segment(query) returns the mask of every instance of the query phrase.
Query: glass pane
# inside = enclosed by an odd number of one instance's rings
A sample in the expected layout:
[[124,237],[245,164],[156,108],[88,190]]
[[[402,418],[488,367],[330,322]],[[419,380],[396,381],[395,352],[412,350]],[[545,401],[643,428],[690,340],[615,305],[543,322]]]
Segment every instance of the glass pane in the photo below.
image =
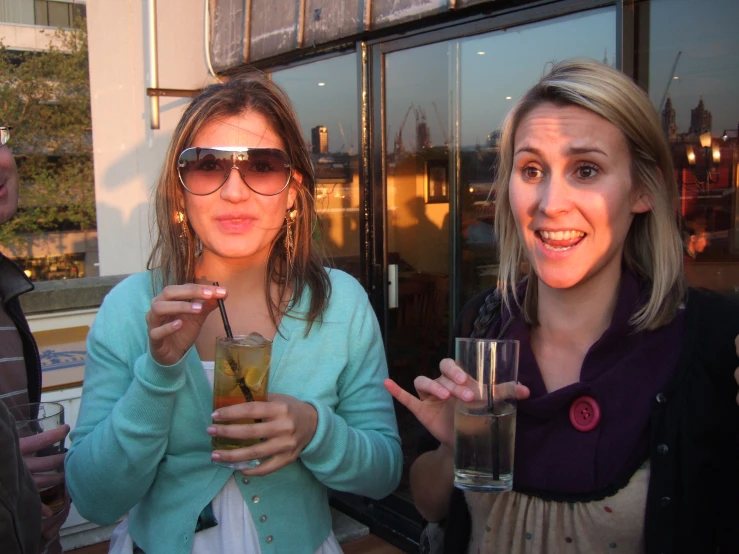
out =
[[70,27],[70,12],[69,8],[70,4],[66,3],[49,1],[48,6],[49,20],[48,25],[56,27]]
[[[385,60],[386,100],[386,141],[388,152],[386,163],[387,233],[387,262],[398,267],[397,306],[388,310],[387,347],[390,377],[407,390],[413,390],[413,380],[420,374],[430,375],[438,370],[438,361],[446,355],[449,327],[448,301],[450,232],[449,228],[450,184],[448,123],[450,96],[449,66],[453,43],[441,43],[389,54]],[[408,470],[415,457],[422,428],[414,416],[403,407],[395,403],[404,454],[404,470],[398,493],[409,498]]]
[[680,211],[684,231],[686,272],[691,285],[725,292],[739,290],[739,251],[738,198],[736,192],[739,155],[739,66],[736,61],[736,53],[739,49],[739,36],[734,29],[739,16],[739,4],[733,0],[714,0],[707,2],[696,0],[653,0],[650,4],[649,51],[639,53],[648,57],[650,97],[662,115],[663,127],[671,145],[674,166],[681,197]]
[[316,174],[316,206],[321,222],[321,239],[327,253],[333,260],[333,265],[359,278],[360,274],[359,239],[359,204],[358,149],[359,145],[357,72],[356,55],[347,55],[274,72],[272,77],[288,94],[300,120],[305,140],[309,146]]
[[72,24],[74,24],[77,19],[86,19],[86,5],[82,4],[71,4],[72,12]]
[[35,0],[35,25],[49,25],[48,6],[48,2],[45,0]]
[[571,58],[591,58],[615,65],[615,10],[607,8],[467,39],[461,42],[461,106],[460,185],[461,197],[462,273],[461,302],[465,302],[484,290],[494,286],[497,279],[497,254],[493,234],[495,199],[491,196],[498,155],[499,129],[504,117],[516,101],[544,72],[548,63]]
[[27,24],[34,25],[34,0],[0,0],[0,22]]

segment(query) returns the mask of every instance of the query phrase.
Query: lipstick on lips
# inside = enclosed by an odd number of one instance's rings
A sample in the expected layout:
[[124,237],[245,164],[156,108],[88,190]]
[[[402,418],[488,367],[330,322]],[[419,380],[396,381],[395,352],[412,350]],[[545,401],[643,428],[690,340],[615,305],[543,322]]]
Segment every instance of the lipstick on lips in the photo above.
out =
[[229,232],[243,232],[249,229],[254,224],[255,218],[246,215],[236,214],[227,214],[216,217],[216,220],[221,228]]
[[566,230],[539,230],[535,232],[536,236],[541,240],[545,248],[557,251],[564,251],[580,243],[586,234],[582,231],[571,229]]

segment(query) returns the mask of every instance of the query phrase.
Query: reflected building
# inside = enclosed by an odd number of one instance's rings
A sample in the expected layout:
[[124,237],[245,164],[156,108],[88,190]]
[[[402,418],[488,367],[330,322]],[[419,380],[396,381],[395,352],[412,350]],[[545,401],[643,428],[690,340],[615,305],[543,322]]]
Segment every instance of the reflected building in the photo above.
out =
[[702,95],[696,108],[691,109],[691,124],[688,132],[690,133],[699,135],[711,131],[712,125],[712,115],[710,111],[705,108]]
[[662,123],[662,127],[665,134],[669,141],[674,141],[677,137],[676,110],[675,110],[670,96],[668,95],[661,115]]
[[328,153],[328,130],[326,126],[319,125],[311,129],[312,154],[321,154]]

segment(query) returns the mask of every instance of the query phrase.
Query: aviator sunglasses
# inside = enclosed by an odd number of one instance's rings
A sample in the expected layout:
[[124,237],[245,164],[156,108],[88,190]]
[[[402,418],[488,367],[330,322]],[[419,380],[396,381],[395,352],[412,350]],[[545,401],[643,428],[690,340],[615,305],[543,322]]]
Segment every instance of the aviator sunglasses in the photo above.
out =
[[202,196],[214,193],[224,185],[233,169],[237,170],[248,188],[258,194],[266,196],[278,195],[289,185],[291,174],[291,162],[287,153],[280,149],[268,148],[191,147],[182,151],[178,159],[177,167],[180,180],[184,188],[192,194]]

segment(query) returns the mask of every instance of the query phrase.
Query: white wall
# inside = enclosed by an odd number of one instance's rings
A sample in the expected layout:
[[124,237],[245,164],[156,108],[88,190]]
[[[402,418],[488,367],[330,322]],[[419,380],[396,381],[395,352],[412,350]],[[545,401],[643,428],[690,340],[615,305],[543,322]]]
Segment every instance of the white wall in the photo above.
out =
[[[125,274],[143,270],[151,248],[150,227],[151,191],[160,170],[171,135],[189,99],[160,99],[160,130],[150,130],[150,107],[146,89],[149,85],[148,24],[147,0],[89,0],[87,4],[95,183],[101,275]],[[159,88],[198,89],[211,83],[206,67],[204,45],[204,0],[157,0]]]
[[53,44],[58,47],[61,45],[56,34],[58,30],[52,27],[7,23],[0,23],[0,39],[5,47],[11,50],[21,50],[34,51],[47,50]]

